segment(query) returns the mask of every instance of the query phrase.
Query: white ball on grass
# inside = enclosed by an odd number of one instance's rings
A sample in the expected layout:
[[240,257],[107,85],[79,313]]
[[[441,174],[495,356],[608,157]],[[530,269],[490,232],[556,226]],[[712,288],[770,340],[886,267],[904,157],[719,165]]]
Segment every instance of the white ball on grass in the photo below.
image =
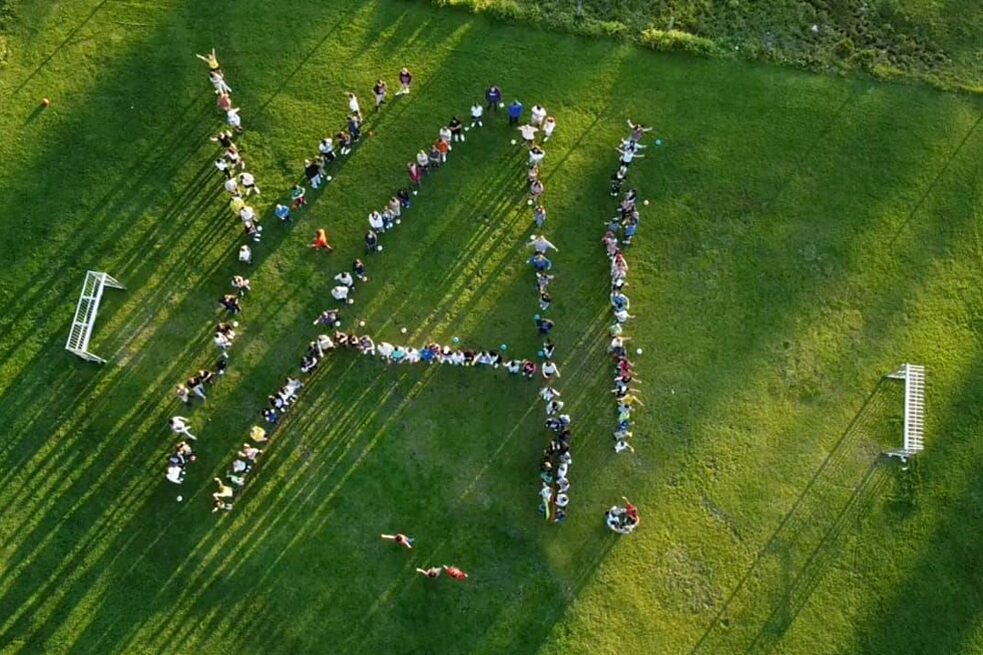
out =
[[182,502],[183,500],[183,496],[180,495],[176,497],[177,502]]
[[326,178],[327,181],[332,181],[333,177],[329,175],[327,175]]
[[354,304],[354,299],[352,298],[348,298],[346,302],[350,305],[353,304]]
[[643,354],[643,349],[641,348],[637,348],[636,350],[636,354],[640,355]]
[[514,139],[512,139],[510,143],[512,144],[510,145],[516,145],[517,141]]
[[498,106],[500,107],[498,108],[503,108],[505,107],[505,103],[504,102],[500,102]]
[[413,190],[413,194],[414,196],[418,195],[418,190]]
[[239,322],[237,321],[233,321],[232,325],[234,326],[232,327],[237,327],[239,326]]
[[532,206],[533,204],[533,203],[532,199],[528,199],[530,200],[527,200],[527,205]]
[[400,329],[401,334],[406,334],[408,330],[406,329],[408,328],[404,327]]
[[397,224],[401,224],[401,219],[396,219],[395,222]]
[[360,327],[365,327],[365,322],[366,321],[362,320],[358,322]]
[[650,205],[650,201],[647,199],[643,201],[643,203],[645,206],[649,206]]
[[376,248],[377,252],[381,252],[383,251],[383,247],[381,244],[379,246],[378,244]]

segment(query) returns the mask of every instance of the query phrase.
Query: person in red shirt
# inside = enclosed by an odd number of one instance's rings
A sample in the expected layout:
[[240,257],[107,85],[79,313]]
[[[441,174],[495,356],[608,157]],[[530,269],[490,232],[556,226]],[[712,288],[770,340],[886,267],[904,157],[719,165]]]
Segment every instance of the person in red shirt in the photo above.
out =
[[626,497],[623,497],[626,503],[626,513],[633,530],[640,522],[640,518],[637,507],[630,502]]
[[468,574],[458,568],[453,566],[443,565],[443,569],[447,572],[448,576],[452,577],[454,579],[462,582],[468,579]]
[[318,229],[315,236],[315,239],[310,246],[316,250],[326,249],[330,252],[333,248],[328,241],[327,235],[325,229]]

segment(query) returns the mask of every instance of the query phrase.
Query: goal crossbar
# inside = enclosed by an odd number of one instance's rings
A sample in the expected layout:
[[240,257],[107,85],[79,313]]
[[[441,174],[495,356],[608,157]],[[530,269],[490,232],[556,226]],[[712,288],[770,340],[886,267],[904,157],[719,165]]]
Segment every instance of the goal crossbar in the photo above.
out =
[[65,348],[69,351],[86,360],[101,363],[106,363],[104,359],[90,352],[89,345],[103,292],[105,287],[124,289],[126,288],[111,276],[104,272],[88,271],[81,292]]

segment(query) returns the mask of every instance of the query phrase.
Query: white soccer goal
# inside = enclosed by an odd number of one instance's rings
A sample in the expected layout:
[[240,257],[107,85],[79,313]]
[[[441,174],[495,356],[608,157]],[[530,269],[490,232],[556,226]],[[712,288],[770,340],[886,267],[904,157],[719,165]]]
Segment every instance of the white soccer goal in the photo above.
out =
[[925,381],[925,373],[924,366],[905,363],[899,370],[885,376],[890,379],[902,380],[905,384],[904,399],[904,413],[903,446],[900,450],[889,451],[888,455],[898,457],[905,461],[911,456],[923,450],[924,446]]
[[67,350],[86,360],[102,363],[107,361],[89,352],[88,348],[103,291],[105,287],[125,289],[123,285],[105,272],[88,271],[82,289],[66,345]]

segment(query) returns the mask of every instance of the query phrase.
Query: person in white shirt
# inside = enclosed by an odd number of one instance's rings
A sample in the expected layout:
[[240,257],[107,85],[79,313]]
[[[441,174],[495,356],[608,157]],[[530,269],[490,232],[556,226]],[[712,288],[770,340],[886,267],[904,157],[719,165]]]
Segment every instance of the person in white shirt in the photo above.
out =
[[506,370],[511,374],[518,374],[521,370],[522,363],[521,360],[511,360],[507,362],[506,361],[505,366]]
[[259,195],[260,191],[256,185],[254,176],[248,172],[242,172],[239,177],[240,182],[244,188],[246,196],[253,194]]
[[620,148],[616,150],[621,154],[620,163],[624,166],[629,167],[635,157],[642,158],[645,156],[641,154],[638,154],[634,148],[626,147],[622,149]]
[[537,167],[541,164],[545,157],[545,151],[537,145],[533,145],[530,149],[529,154],[529,165],[533,167]]
[[406,361],[409,363],[418,363],[420,360],[420,353],[418,349],[409,346],[406,350]]
[[344,301],[348,301],[348,296],[350,292],[350,287],[343,285],[336,285],[331,291],[331,295],[335,300]]
[[531,108],[531,123],[533,126],[540,127],[547,115],[545,108],[538,104]]
[[243,132],[241,117],[239,116],[240,108],[230,108],[227,112],[227,123],[238,132]]
[[616,453],[620,453],[627,450],[634,452],[634,448],[626,441],[622,439],[616,441],[614,448]]
[[476,103],[471,106],[471,115],[472,119],[471,123],[471,127],[483,127],[483,107],[480,103]]
[[379,356],[383,359],[387,361],[389,360],[394,350],[394,346],[387,342],[380,342],[376,347],[376,351]]
[[239,194],[238,185],[235,178],[228,178],[224,184],[224,189],[229,193],[235,196]]
[[171,428],[174,433],[184,435],[193,440],[197,438],[190,431],[187,418],[180,416],[173,416],[169,422]]
[[450,143],[452,139],[452,133],[449,127],[445,126],[442,126],[439,131],[439,139],[447,143],[450,150]]
[[369,215],[368,220],[370,227],[377,232],[382,232],[385,230],[384,226],[384,222],[381,214],[377,211],[372,211]]
[[543,142],[548,141],[551,137],[556,126],[556,121],[554,117],[550,116],[545,119],[543,126],[544,133],[544,137]]
[[349,110],[351,114],[354,114],[361,118],[361,114],[359,104],[357,98],[354,93],[348,92],[347,94],[349,106]]
[[333,279],[345,286],[349,287],[353,286],[354,282],[352,275],[346,271],[335,275]]
[[546,254],[550,249],[558,251],[555,245],[546,239],[544,235],[532,235],[528,245],[535,248],[536,252]]
[[184,477],[184,470],[181,466],[175,465],[170,465],[167,469],[165,478],[171,482],[177,484],[183,483]]
[[238,214],[244,223],[248,223],[254,221],[256,214],[254,208],[248,205],[244,205]]
[[247,264],[251,264],[251,250],[248,245],[242,245],[239,250],[239,261]]
[[517,128],[520,132],[523,138],[527,145],[531,147],[534,141],[535,135],[539,130],[534,126],[529,124],[525,124]]
[[541,370],[542,374],[545,379],[550,379],[554,377],[561,378],[558,368],[554,362],[550,361],[547,361],[542,364]]

